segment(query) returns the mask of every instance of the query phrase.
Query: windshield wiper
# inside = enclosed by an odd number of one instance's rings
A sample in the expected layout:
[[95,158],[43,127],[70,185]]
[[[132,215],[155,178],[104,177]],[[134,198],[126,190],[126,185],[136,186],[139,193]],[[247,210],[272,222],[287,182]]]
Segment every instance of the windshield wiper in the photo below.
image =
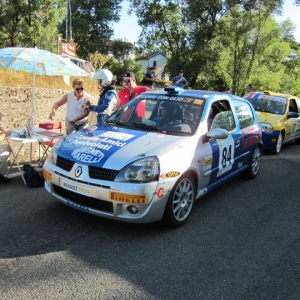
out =
[[126,126],[128,124],[119,121],[113,120],[106,120],[105,123],[108,124],[112,124],[110,123],[122,126]]
[[167,132],[165,133],[169,135],[182,136],[189,136],[193,134],[190,132],[184,132],[176,131],[164,130],[160,130],[163,132]]
[[167,130],[162,127],[164,126],[158,127],[156,126],[158,125],[150,125],[143,123],[135,122],[131,122],[133,123],[128,124],[128,126],[133,125],[144,128],[159,132],[164,133],[168,135],[175,135],[182,136],[191,135],[191,133],[177,131]]
[[270,113],[275,114],[274,111],[263,108],[257,107],[254,109],[257,111]]
[[160,131],[162,130],[156,127],[158,126],[154,125],[149,125],[144,123],[136,122],[131,122],[133,123],[128,123],[127,126],[133,125],[135,125],[131,127],[138,127],[150,129],[156,131]]

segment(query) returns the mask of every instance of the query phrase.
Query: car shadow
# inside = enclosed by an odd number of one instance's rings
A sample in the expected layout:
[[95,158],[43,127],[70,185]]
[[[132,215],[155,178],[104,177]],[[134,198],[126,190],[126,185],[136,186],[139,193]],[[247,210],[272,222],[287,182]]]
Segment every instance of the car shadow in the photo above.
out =
[[[274,257],[282,255],[280,248],[276,250],[278,238],[273,241],[270,237],[275,234],[286,237],[275,221],[280,220],[284,226],[284,230],[289,230],[289,221],[296,217],[297,209],[293,208],[292,217],[284,219],[298,194],[296,188],[300,175],[291,182],[288,190],[285,190],[273,180],[272,174],[278,174],[278,162],[284,162],[286,166],[281,168],[278,180],[286,180],[286,172],[295,167],[294,163],[290,162],[279,156],[263,157],[261,170],[255,180],[247,180],[241,175],[229,181],[197,200],[187,223],[183,226],[174,230],[166,227],[160,222],[148,224],[132,224],[102,218],[75,210],[57,201],[42,188],[30,189],[23,184],[21,178],[12,178],[12,184],[1,186],[0,195],[0,257],[2,261],[26,258],[30,259],[30,264],[47,256],[59,252],[65,252],[92,269],[113,273],[150,294],[156,299],[164,299],[168,294],[167,286],[172,286],[181,299],[196,299],[181,287],[181,283],[187,287],[193,287],[192,276],[204,295],[208,295],[210,290],[214,286],[216,278],[222,282],[228,282],[227,274],[229,270],[234,274],[233,278],[241,284],[246,272],[244,266],[251,261],[250,276],[254,270],[260,270],[262,264],[268,260],[271,249]],[[40,274],[32,272],[28,267],[28,276],[33,282],[39,280]],[[58,274],[64,270],[55,264],[48,267]],[[282,207],[282,196],[289,192],[289,198]],[[271,204],[277,203],[280,209],[272,208]],[[253,252],[248,249],[255,249],[255,260]],[[14,276],[12,271],[6,276]],[[265,190],[269,193],[256,193]],[[174,286],[174,282],[179,284]]]

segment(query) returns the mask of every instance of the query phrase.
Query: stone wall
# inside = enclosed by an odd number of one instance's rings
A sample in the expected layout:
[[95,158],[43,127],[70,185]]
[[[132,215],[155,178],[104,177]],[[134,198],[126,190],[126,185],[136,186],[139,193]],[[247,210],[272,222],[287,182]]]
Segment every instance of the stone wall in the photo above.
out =
[[[32,104],[32,87],[14,87],[7,86],[3,87],[0,87],[0,110],[3,115],[1,123],[2,127],[7,130],[22,129],[26,127],[27,121],[31,118]],[[40,123],[50,122],[49,117],[53,104],[62,98],[63,95],[68,92],[68,90],[44,88],[35,88],[34,103],[34,127],[38,127]],[[56,112],[54,121],[63,121],[63,126],[62,133],[65,133],[65,125],[66,105],[62,105]],[[28,160],[30,145],[24,145],[19,157],[20,161]],[[39,151],[38,144],[33,146],[33,157],[38,159]],[[90,114],[89,119],[93,125],[96,121],[95,114]],[[93,95],[92,104],[96,104],[99,95]],[[20,144],[15,143],[17,148]],[[5,140],[4,142],[1,143],[7,143]]]

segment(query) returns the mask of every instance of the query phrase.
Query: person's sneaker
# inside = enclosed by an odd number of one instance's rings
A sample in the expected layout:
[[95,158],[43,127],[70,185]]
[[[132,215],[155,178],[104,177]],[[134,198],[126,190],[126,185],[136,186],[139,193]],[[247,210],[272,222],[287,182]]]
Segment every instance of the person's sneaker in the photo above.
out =
[[0,183],[8,183],[12,180],[11,179],[1,174],[0,175]]

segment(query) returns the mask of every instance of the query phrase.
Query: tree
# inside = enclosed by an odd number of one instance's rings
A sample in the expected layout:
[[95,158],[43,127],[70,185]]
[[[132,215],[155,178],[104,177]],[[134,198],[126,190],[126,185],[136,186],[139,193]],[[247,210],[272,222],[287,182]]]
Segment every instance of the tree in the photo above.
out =
[[179,66],[184,69],[192,87],[196,86],[197,80],[201,77],[205,76],[205,72],[210,70],[210,66],[218,61],[220,49],[215,42],[216,38],[223,33],[223,21],[224,17],[230,14],[232,10],[238,7],[246,11],[258,11],[262,7],[266,8],[264,14],[269,15],[281,9],[283,0],[249,0],[245,1],[235,0],[182,0],[172,1],[164,0],[151,2],[144,0],[130,0],[131,6],[131,10],[134,11],[138,18],[138,22],[143,28],[140,42],[146,47],[152,49],[156,47],[161,49],[166,53],[169,60],[168,68],[170,71],[174,68],[177,74]]
[[137,83],[138,83],[142,82],[143,76],[144,78],[142,66],[139,62],[130,59],[122,61],[119,61],[112,58],[106,65],[107,68],[111,70],[112,73],[116,76],[121,87],[123,87],[122,80],[123,74],[128,71],[134,73],[136,78]]
[[[87,58],[89,53],[94,53],[97,51],[101,53],[108,53],[106,42],[110,39],[113,34],[113,30],[110,26],[110,22],[115,22],[119,20],[119,16],[118,14],[121,9],[120,4],[123,0],[72,0],[71,4],[72,18],[72,33],[73,41],[77,47],[77,53],[79,57]],[[60,31],[62,35],[65,30],[64,23],[60,24]]]
[[89,54],[88,57],[88,59],[91,63],[95,69],[96,71],[104,68],[105,64],[110,61],[111,57],[108,55],[103,55],[97,51],[93,54]]
[[124,41],[119,39],[114,40],[106,41],[106,47],[108,52],[116,59],[122,61],[129,59],[135,52],[135,45],[129,42]]
[[138,44],[142,46],[147,52],[160,50],[167,54],[168,59],[168,63],[166,67],[166,72],[173,74],[177,74],[179,69],[185,69],[185,75],[187,75],[189,71],[189,62],[187,53],[189,49],[187,35],[189,31],[189,24],[185,22],[185,20],[181,8],[178,4],[171,1],[135,1],[135,0],[131,2],[131,11],[134,11],[138,18],[138,23],[145,30],[142,30]]
[[58,23],[61,19],[61,14],[65,12],[64,1],[60,0],[57,1],[49,0],[47,2],[43,1],[7,0],[9,1],[2,1],[0,6],[1,10],[0,15],[0,47],[15,46],[37,47],[49,50],[55,49],[55,37],[58,33],[57,28]]

